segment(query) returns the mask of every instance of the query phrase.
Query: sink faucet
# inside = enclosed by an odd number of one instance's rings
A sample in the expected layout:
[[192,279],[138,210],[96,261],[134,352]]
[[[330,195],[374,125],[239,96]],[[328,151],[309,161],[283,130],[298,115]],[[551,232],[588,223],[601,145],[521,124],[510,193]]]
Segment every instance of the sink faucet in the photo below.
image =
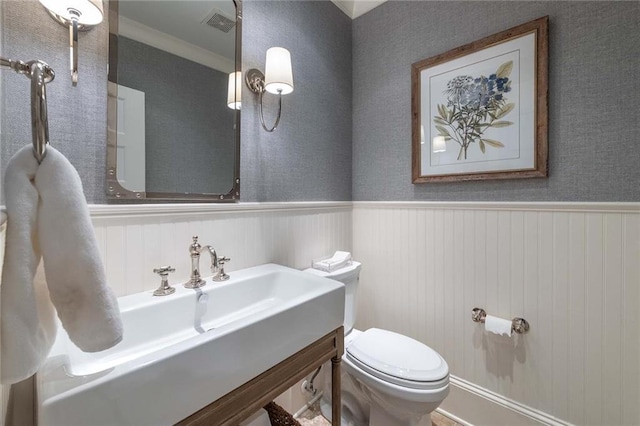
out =
[[205,285],[206,283],[201,277],[199,268],[200,254],[204,251],[208,251],[211,257],[211,272],[217,276],[220,270],[218,257],[216,251],[210,245],[202,246],[198,243],[198,236],[193,236],[193,242],[189,247],[189,251],[191,259],[191,276],[189,281],[183,287],[192,289],[199,288]]

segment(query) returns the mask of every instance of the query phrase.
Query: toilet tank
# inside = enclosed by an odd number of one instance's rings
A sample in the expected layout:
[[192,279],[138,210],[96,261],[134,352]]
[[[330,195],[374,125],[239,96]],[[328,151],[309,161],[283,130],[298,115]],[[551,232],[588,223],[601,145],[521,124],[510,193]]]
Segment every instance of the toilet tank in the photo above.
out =
[[345,298],[344,329],[345,335],[352,330],[356,319],[357,303],[357,290],[361,266],[360,262],[352,261],[351,264],[331,272],[327,272],[310,268],[305,271],[316,275],[342,282],[345,286]]

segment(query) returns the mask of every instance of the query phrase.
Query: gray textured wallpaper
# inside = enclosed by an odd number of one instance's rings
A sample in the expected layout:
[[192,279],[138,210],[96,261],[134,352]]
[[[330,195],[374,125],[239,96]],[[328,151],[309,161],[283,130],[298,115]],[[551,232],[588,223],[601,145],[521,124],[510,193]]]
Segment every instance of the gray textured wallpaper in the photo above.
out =
[[[354,200],[420,200],[591,201],[640,201],[640,2],[480,2],[390,1],[357,19],[353,22],[353,98]],[[412,185],[411,180],[411,64],[544,15],[550,15],[549,50],[549,179],[542,179],[426,184]]]
[[[241,184],[243,201],[339,200],[351,200],[352,168],[351,134],[352,128],[351,20],[329,1],[257,1],[244,1],[243,56],[243,71],[256,67],[264,70],[266,50],[273,46],[285,47],[291,51],[295,91],[291,94],[283,97],[283,115],[278,129],[273,133],[267,133],[261,128],[258,117],[257,98],[246,89],[243,94],[242,125]],[[265,97],[265,117],[267,125],[273,125],[277,108],[276,96],[269,95]]]
[[228,193],[233,186],[235,149],[234,112],[226,106],[228,75],[224,73],[130,39],[120,36],[118,40],[118,84],[145,92],[146,168],[146,191],[162,192]]
[[[640,201],[640,108],[640,2],[412,2],[391,1],[352,22],[329,1],[274,2],[257,0],[244,2],[244,32],[243,69],[263,67],[266,48],[278,45],[291,49],[294,70],[295,92],[285,97],[281,127],[271,135],[260,129],[255,98],[245,91],[243,102],[241,170],[242,201],[339,200],[359,200],[487,200]],[[415,62],[546,14],[550,15],[549,179],[411,185],[410,173],[410,65]],[[105,202],[106,78],[108,28],[106,23],[80,36],[80,84],[72,90],[67,73],[68,63],[67,34],[36,1],[3,1],[3,55],[25,60],[39,58],[48,62],[59,72],[56,81],[48,86],[51,140],[79,170],[89,202]],[[22,144],[31,142],[28,80],[14,73],[1,72],[4,112],[0,154],[3,166]],[[275,97],[267,98],[266,121],[274,120]]]
[[[50,142],[71,161],[81,176],[86,197],[90,202],[99,203],[105,201],[106,112],[108,25],[102,24],[91,31],[79,34],[79,82],[77,88],[72,88],[69,71],[68,31],[50,17],[38,1],[1,1],[0,5],[3,9],[1,28],[3,33],[2,55],[14,59],[27,61],[37,59],[47,62],[56,72],[56,79],[47,86]],[[20,147],[31,143],[30,104],[30,83],[28,79],[11,71],[1,71],[0,76],[3,80],[1,99],[5,109],[2,124],[2,139],[0,146],[3,171],[8,160]]]
[[[283,118],[277,132],[269,135],[259,127],[256,99],[246,91],[243,95],[241,173],[241,201],[351,200],[351,20],[329,1],[276,2],[256,0],[244,2],[243,69],[258,67],[264,70],[264,59],[267,48],[278,45],[290,49],[294,68],[295,91],[284,98]],[[58,74],[55,82],[48,86],[51,141],[65,154],[79,171],[88,201],[94,203],[106,203],[104,171],[105,164],[108,26],[106,22],[87,33],[80,34],[80,81],[77,88],[73,88],[67,75],[68,61],[68,32],[51,18],[40,4],[35,1],[0,1],[4,13],[2,29],[4,35],[3,54],[20,59],[40,58],[54,67]],[[3,165],[23,144],[31,142],[28,79],[13,73],[2,72],[3,86],[2,101],[6,107],[3,123],[1,155]],[[274,95],[266,99],[265,115],[268,122],[274,119]]]

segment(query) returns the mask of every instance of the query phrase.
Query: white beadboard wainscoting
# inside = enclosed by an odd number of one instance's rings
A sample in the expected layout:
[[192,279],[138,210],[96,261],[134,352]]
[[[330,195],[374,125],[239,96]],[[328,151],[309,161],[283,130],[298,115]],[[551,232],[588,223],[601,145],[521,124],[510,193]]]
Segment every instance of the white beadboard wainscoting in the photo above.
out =
[[[310,267],[313,259],[333,254],[337,250],[352,251],[352,202],[298,202],[294,203],[184,204],[142,205],[91,205],[90,210],[99,246],[106,269],[108,281],[118,296],[153,290],[158,287],[160,280],[152,269],[169,264],[177,269],[169,278],[171,285],[180,285],[189,279],[190,269],[189,247],[193,235],[198,235],[200,244],[213,246],[219,255],[229,256],[232,260],[225,265],[225,271],[232,275],[235,270],[267,263],[275,263],[299,269]],[[298,383],[278,398],[277,402],[292,413],[307,403]],[[212,275],[209,271],[210,257],[205,252],[200,259],[201,274],[206,277]]]
[[[449,203],[427,202],[355,202],[353,206],[353,257],[363,264],[359,292],[357,328],[381,327],[406,334],[433,347],[447,360],[452,376],[452,390],[441,409],[473,424],[519,424],[640,425],[640,203]],[[532,327],[526,335],[509,338],[485,333],[483,326],[471,321],[471,309],[481,307],[489,314],[505,318],[524,317]]]
[[[213,246],[219,255],[229,256],[232,260],[225,265],[225,271],[231,273],[236,270],[266,263],[276,263],[300,269],[310,266],[312,259],[332,254],[337,250],[351,250],[352,244],[351,202],[305,202],[301,203],[273,203],[129,205],[91,205],[90,209],[100,250],[106,267],[108,282],[118,296],[156,289],[160,278],[152,272],[154,268],[171,264],[177,271],[169,276],[171,285],[178,285],[188,280],[190,273],[189,247],[193,235],[198,235],[200,244]],[[202,254],[200,262],[202,276],[209,276],[210,255]]]

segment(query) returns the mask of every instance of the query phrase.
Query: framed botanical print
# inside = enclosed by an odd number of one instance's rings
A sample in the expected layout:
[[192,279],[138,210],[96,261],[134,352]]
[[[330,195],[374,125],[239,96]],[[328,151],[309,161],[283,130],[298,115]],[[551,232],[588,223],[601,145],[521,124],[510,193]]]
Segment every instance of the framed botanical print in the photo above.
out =
[[547,135],[548,50],[548,17],[543,17],[430,58],[412,64],[412,183],[490,179],[546,177],[548,148]]

